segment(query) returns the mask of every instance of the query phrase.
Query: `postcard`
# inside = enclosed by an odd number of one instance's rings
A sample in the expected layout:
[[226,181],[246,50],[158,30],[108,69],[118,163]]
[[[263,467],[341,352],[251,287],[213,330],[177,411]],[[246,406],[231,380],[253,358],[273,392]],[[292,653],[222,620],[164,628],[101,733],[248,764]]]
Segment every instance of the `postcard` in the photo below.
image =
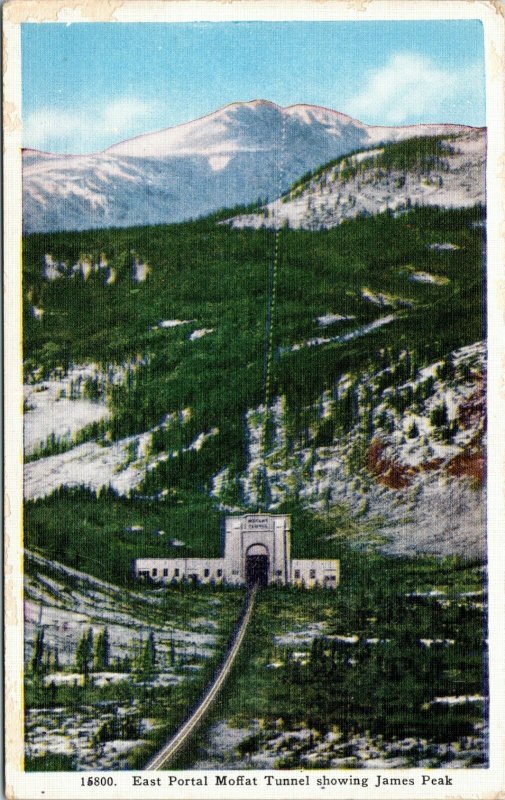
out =
[[505,11],[501,3],[430,0],[168,2],[11,0],[4,11],[5,497],[5,795],[20,800],[110,800],[264,798],[492,798],[505,796],[504,552],[503,545],[505,437],[504,146]]

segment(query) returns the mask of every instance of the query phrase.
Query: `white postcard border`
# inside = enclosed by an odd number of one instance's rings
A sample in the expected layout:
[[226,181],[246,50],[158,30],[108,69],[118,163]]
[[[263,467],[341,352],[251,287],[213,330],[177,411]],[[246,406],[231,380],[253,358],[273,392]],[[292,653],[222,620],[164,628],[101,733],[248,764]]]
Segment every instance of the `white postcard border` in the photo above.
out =
[[[179,0],[110,0],[106,2],[67,2],[60,0],[14,0],[4,5],[4,309],[5,441],[4,485],[5,499],[5,672],[6,758],[5,787],[6,797],[72,800],[76,798],[113,798],[117,800],[156,798],[283,798],[311,800],[316,797],[355,798],[480,798],[505,797],[505,652],[503,632],[505,616],[504,568],[505,470],[505,234],[505,7],[499,2],[460,0],[344,0],[277,2],[269,0],[235,0],[231,2]],[[128,772],[30,773],[22,772],[23,744],[22,669],[23,659],[22,488],[21,213],[21,121],[20,24],[24,22],[159,22],[253,20],[408,20],[437,19],[481,19],[485,35],[486,85],[488,140],[487,180],[488,292],[487,302],[489,365],[488,416],[489,420],[488,497],[488,521],[490,688],[490,767],[486,769],[448,770],[299,770],[132,773]],[[96,776],[113,779],[114,786],[81,786],[81,779]],[[351,777],[362,783],[317,785],[324,778]],[[161,785],[134,786],[133,777],[160,778]],[[275,779],[308,778],[310,784],[275,785]],[[377,776],[406,782],[399,785],[376,785]],[[240,775],[257,781],[255,786],[230,783]],[[227,787],[215,779],[225,774],[229,778]],[[197,785],[206,775],[208,786]]]

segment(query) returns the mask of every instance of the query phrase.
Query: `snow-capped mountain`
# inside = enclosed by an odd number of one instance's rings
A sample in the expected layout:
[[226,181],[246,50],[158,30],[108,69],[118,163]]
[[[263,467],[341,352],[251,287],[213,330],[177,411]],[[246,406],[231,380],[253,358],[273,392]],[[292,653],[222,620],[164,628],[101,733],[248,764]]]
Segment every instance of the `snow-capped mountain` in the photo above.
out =
[[421,135],[444,135],[474,130],[457,125],[427,125],[390,128],[367,125],[333,110],[309,105],[295,105],[283,108],[264,100],[232,104],[197,120],[119,143],[102,152],[88,155],[61,155],[25,150],[23,156],[23,220],[25,232],[115,227],[180,221],[209,213],[219,208],[255,201],[260,197],[272,200],[284,192],[297,177],[341,155],[382,142],[390,142]]

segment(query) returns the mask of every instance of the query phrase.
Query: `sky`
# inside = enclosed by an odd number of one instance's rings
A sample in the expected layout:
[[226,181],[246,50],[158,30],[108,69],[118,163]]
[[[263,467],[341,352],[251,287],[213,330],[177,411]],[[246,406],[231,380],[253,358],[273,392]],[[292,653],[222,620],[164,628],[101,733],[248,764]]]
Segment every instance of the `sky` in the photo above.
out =
[[126,138],[193,120],[232,102],[263,98],[284,106],[301,103],[326,106],[370,124],[396,125],[435,122],[446,122],[482,126],[485,122],[484,62],[482,24],[477,20],[350,22],[99,23],[49,24],[26,23],[22,25],[23,146],[54,152],[81,153],[98,151]]

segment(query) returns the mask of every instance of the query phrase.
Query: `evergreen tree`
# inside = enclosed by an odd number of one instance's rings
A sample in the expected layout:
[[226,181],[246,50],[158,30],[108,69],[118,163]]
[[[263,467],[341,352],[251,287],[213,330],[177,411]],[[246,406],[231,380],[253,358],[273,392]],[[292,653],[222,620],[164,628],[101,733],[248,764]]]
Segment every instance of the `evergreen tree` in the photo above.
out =
[[146,640],[140,652],[137,664],[137,671],[140,677],[147,679],[153,675],[156,665],[156,650],[153,631],[150,631]]
[[445,400],[442,405],[435,408],[431,411],[430,417],[430,421],[433,427],[439,428],[448,424],[448,410]]
[[95,671],[100,671],[108,668],[109,666],[110,651],[108,630],[106,628],[99,633],[95,641],[95,644],[93,658],[93,667]]
[[77,670],[84,675],[84,681],[87,682],[90,669],[92,663],[93,647],[93,632],[90,627],[83,635],[77,645],[75,658]]
[[419,430],[417,425],[415,421],[413,421],[407,433],[408,437],[411,438],[417,438],[419,435]]
[[146,645],[146,660],[150,668],[155,668],[156,662],[156,651],[155,644],[154,635],[152,631],[150,631],[148,637]]
[[43,659],[45,647],[44,646],[44,628],[39,628],[36,633],[35,642],[34,640],[33,650],[30,662],[30,671],[35,675],[40,675],[43,671]]
[[49,685],[48,690],[49,697],[48,704],[50,707],[54,707],[56,704],[57,695],[57,691],[56,686],[54,681],[51,681]]
[[339,402],[337,412],[337,418],[343,432],[349,432],[353,427],[355,416],[355,409],[354,394],[352,388],[347,390]]

